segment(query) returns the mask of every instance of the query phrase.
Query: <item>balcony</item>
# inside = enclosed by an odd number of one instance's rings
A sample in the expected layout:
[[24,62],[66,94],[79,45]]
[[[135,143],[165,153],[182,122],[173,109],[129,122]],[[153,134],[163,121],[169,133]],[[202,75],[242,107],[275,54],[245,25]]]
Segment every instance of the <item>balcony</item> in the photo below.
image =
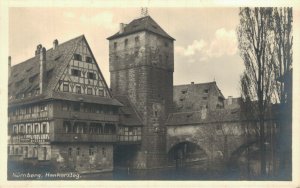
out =
[[118,138],[118,143],[121,144],[140,144],[141,142],[141,135],[119,135]]
[[15,116],[12,116],[8,118],[8,122],[11,123],[17,123],[27,121],[33,121],[40,120],[48,118],[48,111],[42,111],[37,113],[31,114],[23,114]]
[[113,134],[94,134],[76,133],[54,133],[50,134],[50,142],[71,142],[75,143],[80,142],[116,142],[117,140],[117,135]]
[[119,116],[117,115],[109,114],[95,113],[81,112],[77,112],[71,111],[73,112],[67,111],[55,111],[53,115],[55,119],[56,118],[65,118],[80,119],[85,120],[83,119],[90,120],[101,121],[105,121],[114,122],[119,121]]

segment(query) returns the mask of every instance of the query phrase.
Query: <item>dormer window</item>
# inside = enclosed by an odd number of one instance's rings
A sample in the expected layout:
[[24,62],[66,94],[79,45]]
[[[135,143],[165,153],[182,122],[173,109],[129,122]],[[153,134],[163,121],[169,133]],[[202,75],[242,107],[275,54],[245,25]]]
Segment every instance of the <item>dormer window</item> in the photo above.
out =
[[79,54],[74,54],[74,60],[81,61],[82,61],[82,56]]

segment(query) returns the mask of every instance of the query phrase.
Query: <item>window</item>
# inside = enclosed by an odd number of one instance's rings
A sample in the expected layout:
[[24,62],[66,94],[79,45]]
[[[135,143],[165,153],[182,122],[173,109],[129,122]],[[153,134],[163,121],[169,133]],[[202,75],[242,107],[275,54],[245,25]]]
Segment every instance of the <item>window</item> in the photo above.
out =
[[117,42],[114,42],[114,49],[118,48],[117,47]]
[[81,86],[76,86],[76,92],[77,94],[81,94]]
[[104,147],[102,149],[102,153],[103,157],[106,157],[106,151]]
[[216,128],[216,130],[221,130],[222,129],[222,125],[217,125]]
[[47,110],[46,105],[40,105],[40,111],[46,111]]
[[68,151],[69,158],[70,157],[72,156],[72,148],[69,148]]
[[65,133],[70,133],[71,131],[71,122],[69,121],[64,121],[63,124],[64,130],[65,128]]
[[135,38],[135,42],[136,44],[139,43],[139,36],[136,36]]
[[28,158],[28,146],[26,146],[25,149],[25,158]]
[[201,98],[204,100],[207,100],[207,97],[205,96]]
[[30,107],[26,107],[25,112],[26,114],[30,114],[31,112],[31,108]]
[[168,47],[169,45],[169,43],[167,42],[165,42],[165,47]]
[[128,43],[128,39],[125,39],[124,44],[125,47],[127,47]]
[[39,133],[39,125],[37,124],[35,124],[34,128],[34,132],[37,133]]
[[81,61],[82,61],[82,56],[79,54],[74,54],[74,60]]
[[94,146],[90,146],[89,149],[89,154],[90,156],[94,155]]
[[206,89],[205,88],[204,93],[208,93],[208,89]]
[[81,76],[81,71],[77,69],[71,69],[71,75],[74,76]]
[[69,92],[69,84],[63,84],[63,92]]
[[96,79],[96,74],[91,72],[88,72],[87,76],[89,80],[90,79]]
[[70,104],[67,102],[63,102],[62,105],[62,110],[67,111],[71,110],[70,109]]
[[80,154],[80,148],[77,148],[76,155],[79,156]]
[[16,124],[13,128],[13,133],[16,134],[17,134],[17,126]]
[[87,56],[86,55],[86,59],[85,57],[87,63],[92,63],[92,58]]
[[31,126],[32,125],[27,125],[27,133],[30,133],[28,134],[32,133]]
[[103,88],[101,88],[98,90],[99,96],[104,96],[104,92]]
[[73,106],[74,111],[78,111],[76,112],[80,111],[80,104],[79,103],[75,103]]
[[35,90],[35,95],[39,95],[40,93],[40,89],[39,88]]
[[37,147],[34,147],[33,150],[33,156],[35,159],[38,155],[37,151]]
[[42,127],[42,133],[47,133],[47,124],[43,124]]
[[162,61],[162,55],[159,55],[159,63],[163,62]]
[[24,130],[24,126],[22,125],[20,125],[20,130],[19,131],[20,133],[24,133],[25,131]]
[[87,93],[88,95],[92,95],[92,88],[87,88]]

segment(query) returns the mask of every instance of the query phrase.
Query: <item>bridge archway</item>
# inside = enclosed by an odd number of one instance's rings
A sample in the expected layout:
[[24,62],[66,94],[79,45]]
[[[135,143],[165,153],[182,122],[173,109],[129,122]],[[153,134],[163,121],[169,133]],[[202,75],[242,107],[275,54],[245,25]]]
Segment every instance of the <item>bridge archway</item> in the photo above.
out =
[[[260,176],[261,163],[260,152],[260,145],[259,140],[257,140],[242,145],[233,152],[232,153],[229,160],[228,165],[229,170],[239,175],[239,177],[247,179],[251,178],[255,178]],[[271,143],[267,142],[266,143],[266,163],[267,161],[266,168],[267,174],[269,174],[273,173],[276,167],[276,157]]]
[[174,167],[178,168],[191,166],[196,167],[206,167],[208,159],[208,155],[206,154],[205,150],[201,148],[198,144],[188,141],[184,141],[176,144],[172,146],[168,152],[168,165]]

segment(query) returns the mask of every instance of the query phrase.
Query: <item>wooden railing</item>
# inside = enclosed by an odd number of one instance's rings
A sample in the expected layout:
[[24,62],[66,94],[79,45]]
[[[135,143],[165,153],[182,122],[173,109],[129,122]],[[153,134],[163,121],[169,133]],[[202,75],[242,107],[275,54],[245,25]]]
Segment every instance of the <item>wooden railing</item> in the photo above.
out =
[[116,142],[117,140],[117,135],[115,134],[94,134],[76,133],[50,133],[50,142]]
[[41,118],[45,118],[48,117],[48,111],[42,111],[37,113],[31,114],[23,114],[15,116],[10,116],[8,119],[9,123],[21,122],[24,121],[29,120],[33,120]]

